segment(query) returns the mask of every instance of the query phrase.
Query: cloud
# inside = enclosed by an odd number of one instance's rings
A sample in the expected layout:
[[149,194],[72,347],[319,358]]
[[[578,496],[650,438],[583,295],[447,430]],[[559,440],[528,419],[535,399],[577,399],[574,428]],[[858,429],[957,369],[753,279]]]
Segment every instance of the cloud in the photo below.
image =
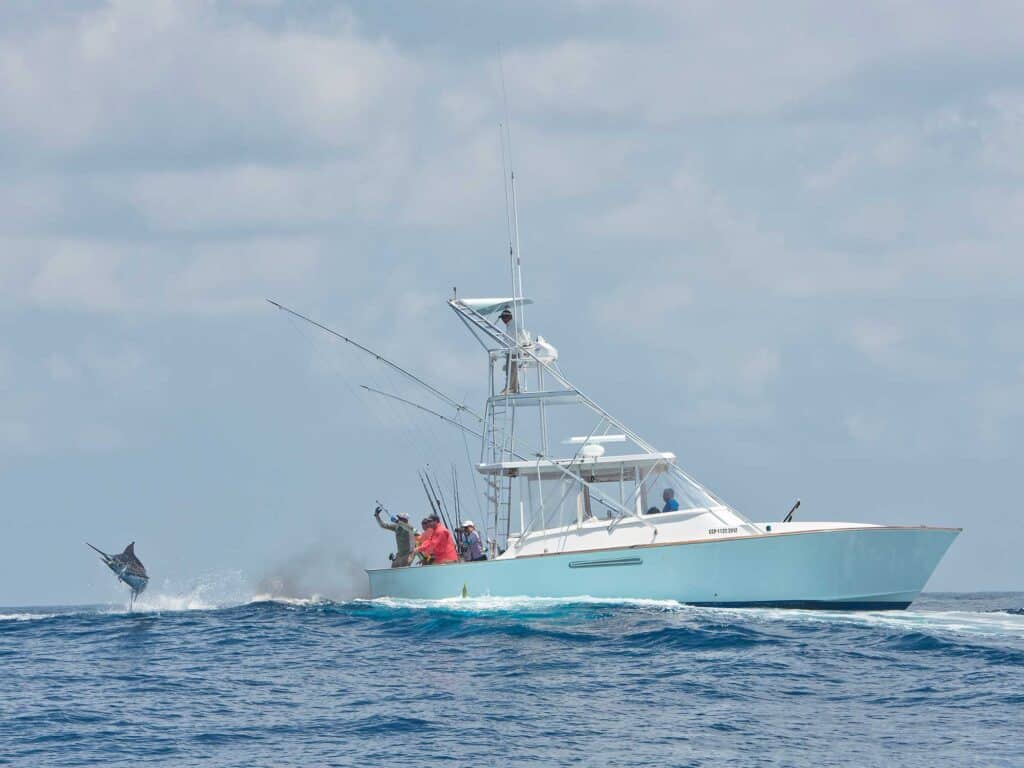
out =
[[[756,35],[748,31],[759,25],[779,27],[783,16],[772,13],[739,25],[724,22],[722,15],[698,12],[676,20],[661,40],[628,42],[568,40],[546,48],[516,51],[507,56],[506,70],[518,105],[531,113],[584,114],[603,119],[628,117],[658,125],[711,116],[759,114],[795,102],[853,67],[850,46],[834,39],[831,51],[825,42],[803,37],[799,58],[776,43],[778,39],[761,27]],[[791,38],[795,30],[790,26],[785,36]]]
[[56,247],[57,253],[42,260],[40,268],[31,285],[30,298],[40,306],[90,310],[113,311],[123,308],[124,298],[118,277],[121,257],[102,247],[93,247],[88,243],[64,241]]
[[169,373],[164,363],[139,345],[94,332],[80,339],[72,331],[55,340],[44,334],[35,338],[18,338],[5,358],[19,373],[17,385],[9,387],[0,401],[0,457],[37,457],[56,454],[100,454],[112,452],[140,438],[137,414],[161,405],[166,397]]
[[222,154],[242,156],[257,148],[285,151],[352,147],[373,136],[381,126],[402,117],[417,83],[417,71],[387,42],[361,39],[345,14],[320,19],[315,29],[289,26],[272,31],[251,23],[241,23],[219,12],[217,4],[200,0],[138,4],[120,0],[89,9],[74,17],[57,17],[52,25],[0,40],[0,88],[6,97],[0,132],[10,144],[32,153],[36,161],[50,163],[59,157],[129,159],[145,167],[207,156],[212,145]]
[[168,255],[166,246],[141,246],[130,250],[126,245],[89,240],[19,240],[20,257],[8,266],[6,278],[0,285],[14,305],[53,310],[111,314],[228,314],[265,310],[265,298],[284,291],[308,293],[309,278],[318,270],[322,248],[316,240],[296,237],[218,241],[191,246],[192,256]]
[[[865,108],[896,100],[880,96],[876,82],[873,100],[858,77],[891,71],[891,62],[914,61],[948,51],[960,56],[1017,56],[1018,45],[1012,30],[1024,23],[1024,12],[1017,3],[1003,2],[989,7],[984,19],[953,2],[937,5],[869,3],[839,8],[802,4],[785,12],[776,7],[744,2],[725,15],[714,3],[647,3],[644,21],[657,32],[632,40],[571,38],[551,45],[520,49],[507,56],[506,68],[511,88],[533,114],[550,113],[636,120],[662,125],[712,117],[747,117],[800,108],[815,101]],[[910,71],[941,80],[939,67],[913,66]]]
[[302,238],[283,238],[209,245],[203,248],[203,254],[190,259],[180,270],[166,279],[165,308],[171,312],[179,311],[207,314],[229,314],[239,312],[266,311],[266,299],[284,292],[297,296],[305,292],[302,287],[317,273],[320,262],[321,247],[316,241]]

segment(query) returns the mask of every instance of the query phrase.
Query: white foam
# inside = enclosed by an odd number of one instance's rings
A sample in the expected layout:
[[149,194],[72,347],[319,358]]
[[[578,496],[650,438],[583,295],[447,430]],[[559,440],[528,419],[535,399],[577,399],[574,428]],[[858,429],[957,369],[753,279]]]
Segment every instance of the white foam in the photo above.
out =
[[1024,638],[1024,616],[999,613],[989,613],[958,611],[906,611],[897,613],[868,613],[861,615],[855,615],[857,620],[870,624],[876,624],[914,631],[942,631],[963,634],[1014,636]]
[[28,621],[52,618],[61,614],[56,614],[50,613],[46,614],[42,613],[13,613],[9,614],[0,614],[0,621]]
[[251,593],[243,573],[239,571],[231,571],[203,575],[183,586],[178,586],[167,580],[161,587],[145,592],[134,604],[134,612],[168,612],[213,610],[245,604],[249,602]]
[[330,604],[335,602],[318,594],[307,598],[288,597],[266,593],[252,596],[248,601],[250,604],[255,603],[263,603],[268,602],[298,607],[305,607],[317,605]]
[[433,600],[400,599],[389,597],[354,601],[384,607],[417,610],[441,610],[477,613],[551,609],[571,605],[624,605],[659,611],[685,614],[695,617],[718,617],[738,622],[753,622],[799,621],[821,623],[888,627],[904,631],[1024,637],[1024,616],[1002,613],[958,611],[832,611],[773,608],[739,608],[691,606],[670,600],[616,599],[585,597],[562,598],[522,597],[487,597],[456,597]]
[[821,623],[886,627],[903,631],[914,631],[926,633],[1004,636],[1024,638],[1024,616],[1001,613],[960,611],[831,611],[770,608],[702,608],[698,610],[728,615],[733,618],[757,621],[802,621],[812,623]]
[[428,610],[441,609],[476,613],[483,612],[503,612],[521,610],[532,610],[584,604],[584,605],[633,606],[659,610],[686,610],[691,608],[670,600],[632,599],[581,597],[564,598],[532,597],[525,596],[511,597],[479,596],[481,597],[455,597],[432,600],[404,599],[389,597],[382,597],[369,600],[357,600],[353,602],[397,608]]

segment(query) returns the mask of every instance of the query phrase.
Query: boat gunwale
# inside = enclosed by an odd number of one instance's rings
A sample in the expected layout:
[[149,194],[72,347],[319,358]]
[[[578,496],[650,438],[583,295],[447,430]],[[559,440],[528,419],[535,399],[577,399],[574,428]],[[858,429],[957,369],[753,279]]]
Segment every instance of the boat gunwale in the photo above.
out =
[[[471,562],[460,561],[438,564],[428,567],[451,566],[482,565],[528,559],[561,556],[571,556],[640,549],[651,549],[660,547],[755,540],[766,538],[828,533],[841,533],[853,531],[926,531],[947,532],[959,534],[963,532],[963,527],[952,527],[917,525],[860,525],[852,527],[813,529],[799,531],[769,532],[740,536],[732,536],[665,542],[656,542],[581,550],[573,550],[523,555],[502,559],[498,558]],[[424,567],[410,565],[397,568],[365,568],[364,573],[402,571]]]

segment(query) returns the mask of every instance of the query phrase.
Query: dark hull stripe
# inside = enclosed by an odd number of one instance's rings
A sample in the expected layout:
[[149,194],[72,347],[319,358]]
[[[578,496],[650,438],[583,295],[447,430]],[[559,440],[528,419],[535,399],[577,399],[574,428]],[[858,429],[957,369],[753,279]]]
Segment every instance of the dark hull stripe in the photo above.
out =
[[604,567],[629,566],[642,565],[642,559],[638,557],[632,558],[623,558],[596,560],[572,561],[568,564],[570,569],[583,568]]

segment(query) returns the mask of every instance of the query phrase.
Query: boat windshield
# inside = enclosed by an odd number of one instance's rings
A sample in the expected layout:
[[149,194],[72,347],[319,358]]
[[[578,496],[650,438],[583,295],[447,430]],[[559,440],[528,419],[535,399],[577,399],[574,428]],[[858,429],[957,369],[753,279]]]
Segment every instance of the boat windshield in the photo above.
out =
[[524,468],[519,474],[518,486],[521,530],[541,530],[559,527],[592,519],[613,519],[626,510],[637,515],[711,508],[719,503],[694,484],[668,460],[650,461],[607,461],[600,464],[573,467],[583,482],[567,474],[555,473],[549,465],[537,465],[535,472]]

